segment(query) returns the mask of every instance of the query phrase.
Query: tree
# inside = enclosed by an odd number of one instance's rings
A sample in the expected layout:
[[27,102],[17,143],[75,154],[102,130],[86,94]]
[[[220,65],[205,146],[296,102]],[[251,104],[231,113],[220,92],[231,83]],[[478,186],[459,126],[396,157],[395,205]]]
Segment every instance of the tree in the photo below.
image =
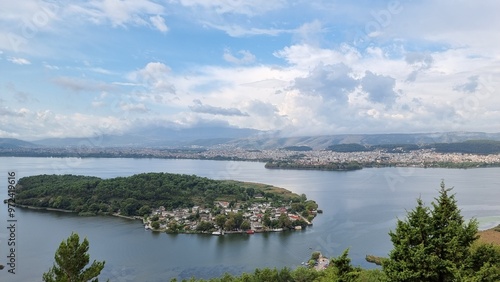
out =
[[43,274],[43,281],[46,282],[88,282],[86,281],[98,282],[98,278],[97,278],[104,267],[105,262],[99,262],[94,260],[90,266],[85,269],[89,262],[89,254],[87,254],[89,247],[89,243],[86,238],[80,243],[78,234],[73,232],[66,241],[63,240],[60,245],[55,254],[55,265],[49,269],[49,271]]
[[406,221],[398,220],[396,230],[389,233],[395,249],[390,252],[390,258],[384,261],[383,269],[390,281],[437,281],[441,282],[457,280],[459,273],[463,273],[468,266],[466,261],[470,255],[470,247],[477,238],[477,222],[472,220],[465,224],[456,203],[454,196],[447,193],[452,189],[446,189],[442,181],[439,196],[432,204],[432,209],[425,207],[421,199],[417,199],[417,207],[408,213]]
[[247,220],[244,220],[240,226],[241,229],[245,231],[251,229],[251,222]]
[[228,218],[230,219],[227,219],[224,225],[224,229],[227,231],[231,231],[235,229],[236,227],[235,220],[232,218]]
[[221,214],[220,214],[215,217],[215,222],[217,226],[218,226],[220,230],[221,229],[223,228],[225,223],[227,219],[225,215]]
[[330,262],[335,269],[338,277],[336,281],[340,282],[344,282],[355,281],[359,275],[361,269],[353,267],[351,264],[351,259],[348,257],[349,249],[347,249],[337,258],[332,258]]
[[156,230],[160,228],[160,223],[158,221],[154,221],[151,223],[151,227]]

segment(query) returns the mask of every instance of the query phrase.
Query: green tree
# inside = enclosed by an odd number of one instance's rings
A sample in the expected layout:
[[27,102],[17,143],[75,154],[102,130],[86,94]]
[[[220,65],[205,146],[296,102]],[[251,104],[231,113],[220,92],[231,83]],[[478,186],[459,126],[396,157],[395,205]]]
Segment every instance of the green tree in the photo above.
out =
[[217,226],[221,229],[223,228],[225,223],[227,219],[226,215],[220,214],[215,217],[215,222]]
[[235,220],[232,218],[228,218],[230,219],[227,219],[224,225],[224,229],[227,231],[231,231],[235,229],[236,227]]
[[437,281],[441,282],[458,280],[459,273],[463,273],[468,266],[467,261],[470,255],[470,247],[477,238],[477,222],[473,219],[466,224],[458,209],[454,195],[448,194],[451,189],[446,189],[442,181],[439,196],[432,204],[432,209],[425,207],[421,199],[417,199],[417,207],[408,213],[406,221],[398,220],[396,230],[389,233],[394,248],[390,253],[389,259],[384,261],[383,270],[390,281]]
[[316,261],[321,257],[321,253],[318,251],[316,251],[311,254],[311,259]]
[[348,257],[349,249],[347,249],[337,258],[332,258],[330,262],[335,269],[338,277],[335,281],[341,282],[345,282],[356,281],[357,277],[358,277],[361,270],[361,269],[353,267],[351,264],[351,259]]
[[154,221],[151,223],[151,227],[156,230],[160,228],[160,223],[158,221]]
[[87,252],[89,248],[89,241],[85,238],[80,244],[79,235],[76,233],[72,233],[69,238],[61,243],[55,254],[55,265],[49,269],[49,271],[43,274],[43,281],[46,282],[88,282],[86,281],[98,282],[98,278],[97,278],[104,267],[105,262],[99,262],[94,260],[88,268],[84,268],[89,264],[89,255]]
[[241,229],[246,231],[247,230],[251,229],[251,222],[247,220],[244,220],[240,226]]

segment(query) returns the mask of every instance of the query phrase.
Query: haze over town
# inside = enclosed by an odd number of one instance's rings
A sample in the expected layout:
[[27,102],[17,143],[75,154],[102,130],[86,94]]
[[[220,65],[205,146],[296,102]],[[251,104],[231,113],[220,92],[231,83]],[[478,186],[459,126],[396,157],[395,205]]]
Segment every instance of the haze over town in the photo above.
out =
[[27,0],[1,3],[0,20],[0,136],[28,140],[58,137],[86,137],[98,134],[121,134],[140,129],[155,128],[185,128],[226,127],[278,132],[284,136],[366,133],[397,133],[463,131],[498,132],[500,116],[500,98],[498,94],[500,65],[499,2],[491,0],[478,2],[465,1],[281,1],[127,0],[53,1]]

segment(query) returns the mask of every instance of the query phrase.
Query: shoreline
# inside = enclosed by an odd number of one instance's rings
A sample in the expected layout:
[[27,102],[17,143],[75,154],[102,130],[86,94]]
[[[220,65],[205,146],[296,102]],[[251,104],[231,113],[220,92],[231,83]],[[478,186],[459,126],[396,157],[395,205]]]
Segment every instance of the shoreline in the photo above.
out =
[[62,209],[43,207],[37,207],[25,205],[18,204],[14,203],[14,206],[31,210],[38,210],[55,212],[68,213],[77,214],[75,215],[86,217],[107,216],[117,217],[132,220],[143,220],[142,217],[134,216],[126,216],[115,213],[99,214],[85,215],[81,215],[75,211]]

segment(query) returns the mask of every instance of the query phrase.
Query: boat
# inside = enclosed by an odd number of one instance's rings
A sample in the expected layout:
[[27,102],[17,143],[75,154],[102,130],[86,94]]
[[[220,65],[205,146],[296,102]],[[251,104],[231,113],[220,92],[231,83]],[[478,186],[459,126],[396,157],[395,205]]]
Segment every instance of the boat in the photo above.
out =
[[213,234],[211,235],[219,235],[217,236],[221,235],[224,235],[224,232],[222,231],[215,231],[211,233]]
[[256,232],[253,230],[247,230],[246,233],[249,234],[253,234]]

